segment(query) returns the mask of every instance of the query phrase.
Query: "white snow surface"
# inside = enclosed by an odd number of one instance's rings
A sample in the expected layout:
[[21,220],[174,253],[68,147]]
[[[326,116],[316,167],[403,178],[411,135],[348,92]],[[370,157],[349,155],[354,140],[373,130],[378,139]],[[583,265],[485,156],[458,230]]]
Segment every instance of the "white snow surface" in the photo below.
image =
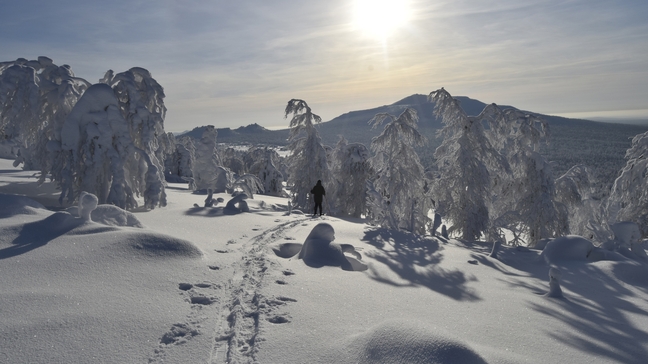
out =
[[[574,236],[546,245],[553,253],[541,257],[541,251],[501,246],[497,259],[487,257],[493,245],[419,236],[368,226],[363,221],[287,213],[288,199],[258,195],[246,201],[250,212],[223,213],[223,206],[201,208],[205,195],[194,194],[183,184],[168,185],[168,206],[134,214],[144,227],[118,226],[83,220],[68,212],[47,210],[58,206],[58,191],[47,183],[39,188],[33,174],[12,167],[10,160],[0,160],[0,360],[4,363],[518,363],[644,363],[648,355],[648,265],[617,254],[616,260],[594,260],[581,256],[592,248]],[[334,265],[307,264],[296,256],[280,257],[272,250],[282,245],[295,255],[309,239],[336,243],[348,258],[359,258],[341,247],[351,245],[368,267],[365,271],[344,270]],[[562,298],[547,297],[551,267],[562,291]],[[221,194],[213,196],[230,200],[232,196]]]

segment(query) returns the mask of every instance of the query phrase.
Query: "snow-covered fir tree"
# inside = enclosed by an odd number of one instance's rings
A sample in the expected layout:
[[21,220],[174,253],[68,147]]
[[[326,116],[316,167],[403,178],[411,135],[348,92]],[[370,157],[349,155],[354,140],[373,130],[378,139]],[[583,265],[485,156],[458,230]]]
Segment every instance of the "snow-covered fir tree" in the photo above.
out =
[[[124,72],[114,75],[110,69],[100,81],[111,86],[117,96],[122,114],[128,122],[131,137],[136,147],[144,150],[148,157],[159,171],[159,180],[164,181],[164,159],[174,151],[175,145],[164,130],[164,119],[167,111],[163,101],[165,96],[162,86],[153,78],[148,70],[139,67],[135,67]],[[163,187],[158,197],[161,206],[166,205],[166,195]],[[138,169],[133,166],[128,166],[129,170],[134,171]],[[141,178],[151,178],[151,176],[146,177],[142,174]]]
[[631,146],[627,151],[625,156],[627,160],[626,164],[622,169],[619,176],[615,181],[607,204],[608,218],[611,224],[623,221],[630,221],[639,225],[643,237],[648,236],[648,132],[636,135],[632,140]]
[[219,156],[217,153],[216,141],[218,133],[214,126],[208,124],[205,128],[202,134],[201,139],[194,142],[195,148],[195,160],[192,169],[193,178],[196,190],[210,190],[215,193],[224,192],[232,187],[233,179],[233,174],[227,169],[223,167]]
[[48,141],[53,139],[60,140],[60,136],[56,136],[67,116],[82,94],[91,85],[86,81],[75,76],[68,65],[56,66],[50,58],[41,56],[36,60],[29,61],[23,58],[10,62],[0,63],[0,102],[3,106],[0,110],[0,134],[4,134],[5,140],[14,139],[20,147],[18,158],[15,164],[23,164],[24,169],[39,169],[43,171],[41,181],[42,182],[53,164],[61,161],[52,160],[48,145]]
[[[96,195],[100,203],[113,204],[125,209],[137,208],[136,195],[144,196],[146,206],[151,207],[159,204],[158,196],[162,187],[157,168],[143,150],[136,147],[129,133],[129,125],[122,115],[113,90],[106,84],[97,84],[90,87],[84,94],[67,117],[60,132],[61,140],[50,141],[51,152],[60,153],[65,159],[61,169],[52,170],[52,178],[59,183],[62,191],[60,198],[61,203],[65,198],[72,203],[82,191]],[[139,178],[140,174],[128,170],[127,166],[135,164],[133,160],[139,160],[139,166],[144,169],[144,179]]]
[[589,168],[584,165],[575,165],[555,181],[556,196],[556,200],[566,206],[568,213],[569,233],[582,236],[592,241],[603,243],[610,239],[611,232],[608,231],[601,235],[601,231],[610,229],[601,229],[608,225],[604,218],[604,207],[601,200],[594,197],[591,173]]
[[506,162],[493,146],[487,137],[482,123],[486,120],[491,120],[497,117],[499,110],[495,105],[489,105],[477,116],[468,116],[457,101],[443,88],[430,94],[429,99],[435,103],[435,114],[442,119],[443,127],[439,133],[445,138],[434,154],[438,164],[439,176],[433,182],[433,195],[436,202],[436,211],[453,224],[447,232],[459,231],[464,240],[476,240],[489,229],[490,219],[488,208],[492,191],[490,171],[507,171]]
[[325,150],[315,124],[321,122],[321,118],[313,113],[305,101],[297,99],[291,99],[285,109],[285,118],[293,114],[290,124],[289,144],[290,156],[288,157],[289,175],[288,183],[291,189],[293,206],[298,208],[311,209],[310,191],[320,179],[326,189],[331,179]]
[[38,79],[35,68],[15,62],[0,67],[0,103],[0,133],[4,139],[13,139],[20,147],[21,158],[17,162],[24,162],[26,169],[31,169],[30,158],[26,149],[29,145],[33,145],[38,133],[43,126],[39,116],[39,98]]
[[231,147],[229,147],[224,150],[222,157],[223,166],[229,169],[236,175],[242,175],[246,173],[246,168],[242,158],[242,152],[235,149]]
[[359,217],[366,212],[367,207],[366,204],[367,195],[366,190],[366,184],[373,174],[373,170],[371,166],[369,151],[365,145],[357,143],[349,143],[344,137],[340,137],[340,139],[332,153],[331,164],[331,170],[334,182],[330,188],[332,198],[335,202],[338,214],[355,217]]
[[265,148],[259,158],[250,168],[250,173],[258,176],[263,186],[263,193],[267,195],[282,196],[283,192],[283,183],[284,179],[282,174],[274,163],[280,158],[276,151],[270,148]]
[[493,224],[495,228],[503,227],[513,230],[515,234],[525,236],[528,245],[534,246],[540,239],[557,237],[568,233],[567,209],[564,204],[556,201],[554,180],[551,166],[539,152],[540,143],[547,137],[548,125],[543,119],[514,109],[498,110],[489,126],[489,132],[486,134],[504,157],[510,170],[510,174],[502,173],[496,180],[491,179],[495,197],[492,202]]
[[396,229],[404,229],[417,234],[424,234],[429,223],[428,213],[431,207],[431,200],[427,195],[425,190],[426,182],[424,169],[420,162],[414,147],[424,145],[425,139],[417,130],[418,117],[415,110],[408,108],[397,117],[386,113],[377,114],[370,122],[374,127],[380,126],[386,119],[390,121],[384,128],[383,132],[372,140],[371,148],[375,154],[371,159],[371,164],[376,176],[368,185],[370,189],[369,193],[371,216],[375,223],[387,228]]

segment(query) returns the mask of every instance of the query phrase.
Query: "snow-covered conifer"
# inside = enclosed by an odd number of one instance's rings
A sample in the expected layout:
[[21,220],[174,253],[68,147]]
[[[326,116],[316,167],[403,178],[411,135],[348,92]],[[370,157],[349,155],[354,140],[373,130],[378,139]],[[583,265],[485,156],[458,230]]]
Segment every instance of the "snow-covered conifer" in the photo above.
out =
[[0,70],[0,138],[15,140],[20,147],[20,158],[15,165],[24,162],[26,169],[30,169],[30,158],[26,149],[29,145],[33,145],[38,133],[43,125],[39,117],[39,101],[38,78],[34,68],[20,64],[13,64]]
[[[122,114],[128,123],[131,137],[136,147],[144,151],[158,172],[159,181],[164,181],[164,159],[173,152],[175,145],[164,130],[164,119],[167,111],[163,101],[165,96],[162,86],[154,79],[149,71],[143,68],[135,67],[113,76],[113,71],[109,70],[101,81],[111,86],[116,94]],[[166,205],[166,195],[163,185],[155,199],[159,199],[161,207]],[[128,166],[129,170],[137,170],[132,166]],[[141,176],[145,178],[153,179],[153,176]]]
[[250,168],[250,173],[258,176],[263,186],[263,193],[267,195],[280,196],[283,194],[283,183],[284,179],[282,174],[276,166],[275,161],[280,159],[278,153],[272,149],[266,148],[261,155],[261,158],[254,163]]
[[144,175],[157,172],[147,159],[145,152],[134,145],[130,136],[127,123],[121,114],[115,94],[109,86],[102,84],[95,84],[87,90],[65,120],[60,133],[61,140],[50,141],[52,151],[61,154],[62,163],[61,168],[52,170],[52,178],[57,181],[62,190],[60,198],[61,203],[66,197],[71,203],[83,191],[96,195],[100,203],[114,204],[124,209],[137,207],[134,195],[144,195],[148,188],[156,190],[160,187],[150,185],[151,181],[139,178],[139,174],[128,171],[126,165],[134,164],[133,159],[142,160],[141,166],[145,168]]
[[371,164],[376,175],[372,183],[374,191],[369,191],[372,201],[370,206],[375,207],[379,202],[382,206],[379,220],[374,220],[379,217],[373,212],[374,221],[382,226],[393,229],[405,229],[414,233],[423,234],[429,222],[428,213],[431,207],[431,201],[424,190],[425,184],[425,172],[413,147],[423,145],[426,139],[418,132],[416,125],[419,119],[415,110],[408,108],[397,117],[384,113],[378,114],[369,122],[375,127],[379,126],[386,120],[390,120],[381,134],[372,140],[371,147],[375,154],[371,159]]
[[547,137],[548,129],[547,122],[536,116],[513,109],[507,109],[497,113],[495,124],[501,126],[500,131],[491,129],[490,136],[501,154],[505,157],[511,172],[508,178],[501,178],[493,183],[497,197],[492,201],[493,213],[496,217],[494,224],[498,227],[504,227],[526,235],[528,245],[534,246],[540,239],[557,237],[568,233],[567,209],[564,204],[556,201],[555,186],[551,166],[539,152],[539,144]]
[[627,160],[626,164],[622,169],[619,176],[615,181],[610,194],[607,206],[609,222],[614,223],[622,221],[631,221],[639,225],[643,236],[648,236],[648,132],[636,135],[632,140],[631,146],[627,151],[625,156]]
[[491,194],[491,171],[506,171],[506,162],[491,143],[484,132],[483,121],[495,119],[500,110],[493,104],[488,106],[477,116],[468,116],[458,103],[444,88],[430,93],[429,99],[435,102],[435,114],[442,119],[443,127],[439,133],[445,138],[434,154],[439,168],[439,177],[434,181],[433,192],[435,198],[437,211],[453,224],[448,233],[459,230],[464,240],[477,240],[489,227],[490,219],[488,207]]
[[224,192],[230,185],[218,185],[218,182],[222,182],[222,178],[218,178],[220,174],[218,168],[221,164],[221,160],[216,152],[216,140],[218,133],[214,126],[208,124],[205,128],[202,134],[201,139],[194,142],[195,150],[195,159],[192,170],[196,190],[210,190]]
[[309,209],[310,191],[319,179],[326,188],[331,179],[325,150],[315,124],[321,122],[321,118],[317,115],[312,113],[311,109],[304,100],[291,99],[285,109],[285,118],[292,114],[293,116],[290,122],[289,147],[291,153],[288,160],[289,168],[289,178],[288,182],[291,187],[292,198],[294,207],[305,209]]
[[249,174],[245,174],[245,175],[238,177],[232,185],[232,192],[235,193],[238,188],[240,190],[250,198],[253,199],[254,193],[258,193],[263,192],[263,185],[260,179],[255,175]]
[[331,164],[331,170],[334,182],[330,189],[338,214],[359,217],[366,212],[366,183],[374,173],[369,158],[369,152],[365,145],[357,143],[353,143],[349,144],[345,138],[341,137],[332,153]]

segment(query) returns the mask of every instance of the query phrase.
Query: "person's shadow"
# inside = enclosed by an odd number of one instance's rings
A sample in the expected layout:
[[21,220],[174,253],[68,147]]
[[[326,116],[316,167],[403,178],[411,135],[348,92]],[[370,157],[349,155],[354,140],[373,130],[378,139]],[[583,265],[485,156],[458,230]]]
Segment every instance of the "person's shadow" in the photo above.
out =
[[0,250],[0,259],[6,259],[21,255],[45,245],[51,241],[77,227],[84,224],[84,220],[77,218],[66,212],[57,212],[42,220],[25,224],[21,230],[17,238],[13,240],[10,246]]

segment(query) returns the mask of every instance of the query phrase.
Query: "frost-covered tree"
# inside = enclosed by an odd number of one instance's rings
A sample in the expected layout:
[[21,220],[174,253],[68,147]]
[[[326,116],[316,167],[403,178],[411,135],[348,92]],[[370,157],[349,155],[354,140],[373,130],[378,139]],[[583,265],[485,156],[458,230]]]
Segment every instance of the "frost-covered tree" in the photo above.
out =
[[19,155],[15,165],[22,163],[24,169],[42,169],[42,181],[50,170],[52,164],[58,162],[52,160],[47,146],[48,140],[61,140],[56,134],[81,95],[91,85],[86,81],[75,76],[68,65],[56,66],[50,58],[41,56],[36,60],[19,59],[15,61],[0,63],[0,130],[6,139],[15,139],[20,146]]
[[225,149],[223,153],[222,160],[223,166],[229,169],[236,175],[242,175],[246,173],[246,167],[244,162],[242,158],[242,152],[238,151],[230,147]]
[[200,140],[194,141],[195,149],[195,159],[192,170],[196,190],[211,190],[216,193],[223,192],[231,188],[233,176],[229,170],[223,168],[219,155],[217,153],[216,140],[218,133],[214,126],[208,125],[204,130]]
[[[99,81],[111,85],[119,102],[120,109],[124,117],[128,122],[130,135],[136,147],[144,151],[158,170],[160,180],[164,180],[164,161],[167,156],[173,153],[175,146],[172,140],[164,130],[164,119],[167,111],[163,101],[165,96],[163,88],[152,76],[148,70],[138,67],[134,67],[125,72],[114,75],[112,70],[107,71],[104,77]],[[166,195],[163,188],[160,195],[162,206],[166,205]],[[128,169],[134,170],[132,166]]]
[[609,223],[614,223],[624,221],[630,221],[636,223],[640,227],[642,236],[648,236],[648,132],[636,135],[632,140],[631,146],[627,151],[625,156],[627,160],[626,164],[622,169],[619,176],[614,182],[607,206]]
[[[113,204],[124,209],[137,207],[135,196],[144,196],[145,207],[152,208],[160,204],[160,193],[162,189],[162,182],[158,177],[159,171],[145,152],[141,149],[136,147],[129,133],[129,125],[122,115],[113,90],[105,84],[97,84],[90,87],[79,100],[66,119],[60,132],[60,140],[50,141],[49,149],[54,153],[59,153],[63,162],[60,169],[52,170],[52,178],[57,181],[62,190],[60,198],[61,203],[66,197],[69,202],[74,201],[82,191],[94,194],[101,203]],[[140,169],[132,171],[127,168],[128,165],[138,165]]]
[[386,119],[390,121],[379,136],[372,139],[371,148],[375,154],[371,159],[371,165],[377,177],[369,184],[373,221],[381,226],[393,229],[403,229],[423,235],[429,222],[428,213],[431,207],[431,199],[426,195],[425,186],[425,173],[414,147],[424,145],[425,139],[417,130],[418,117],[415,110],[408,108],[397,117],[386,113],[377,114],[370,122],[374,127],[380,126]]
[[496,197],[492,203],[492,215],[496,217],[494,223],[495,227],[505,227],[527,237],[527,243],[532,246],[540,239],[557,237],[568,233],[567,209],[563,204],[556,201],[555,186],[551,166],[539,152],[540,143],[547,137],[548,126],[543,119],[514,109],[498,110],[492,124],[498,128],[491,127],[487,134],[506,160],[511,172],[492,182]]
[[373,174],[373,170],[371,166],[369,151],[365,145],[357,143],[350,143],[342,136],[332,153],[331,164],[331,170],[334,182],[330,188],[338,214],[359,217],[366,212],[367,207],[366,200],[366,184]]
[[315,125],[322,121],[319,116],[313,113],[305,101],[297,99],[291,99],[285,109],[285,118],[293,114],[290,124],[289,144],[290,156],[288,157],[289,173],[288,183],[291,188],[293,206],[304,209],[309,209],[310,192],[317,181],[321,180],[326,189],[331,179],[325,149]]
[[[603,206],[601,201],[593,196],[592,179],[590,169],[583,165],[576,165],[571,168],[564,174],[555,181],[556,197],[556,201],[565,205],[568,211],[569,233],[585,237],[593,241],[597,241],[602,243],[610,239],[611,231],[601,235],[601,230],[608,230],[607,223],[603,221]],[[592,228],[597,225],[596,229]]]
[[12,139],[20,146],[20,157],[16,163],[24,162],[31,164],[26,148],[34,143],[42,126],[38,111],[39,101],[38,78],[34,68],[21,64],[16,63],[4,68],[0,68],[0,135],[5,139]]
[[267,195],[280,196],[283,194],[283,183],[284,179],[282,174],[274,163],[280,158],[277,152],[270,148],[266,148],[260,157],[250,168],[250,173],[258,176],[263,186],[263,193]]
[[254,198],[253,195],[255,193],[264,193],[263,185],[260,179],[255,175],[250,174],[246,174],[237,178],[235,182],[232,185],[232,193],[236,193],[239,191],[247,196],[252,199]]
[[492,171],[507,173],[506,161],[492,145],[484,130],[483,123],[497,119],[500,110],[493,104],[488,106],[477,116],[468,116],[457,101],[443,88],[430,94],[429,99],[435,103],[435,114],[442,119],[443,127],[439,132],[444,138],[442,143],[436,150],[434,154],[438,164],[439,176],[434,182],[433,193],[436,203],[436,211],[453,224],[448,233],[458,230],[464,240],[476,240],[489,229],[490,217],[488,208],[492,191],[491,176]]
[[166,179],[170,182],[182,182],[193,178],[192,168],[195,161],[195,148],[191,137],[183,137],[176,140],[176,147],[174,152],[166,158],[165,165],[165,173]]

